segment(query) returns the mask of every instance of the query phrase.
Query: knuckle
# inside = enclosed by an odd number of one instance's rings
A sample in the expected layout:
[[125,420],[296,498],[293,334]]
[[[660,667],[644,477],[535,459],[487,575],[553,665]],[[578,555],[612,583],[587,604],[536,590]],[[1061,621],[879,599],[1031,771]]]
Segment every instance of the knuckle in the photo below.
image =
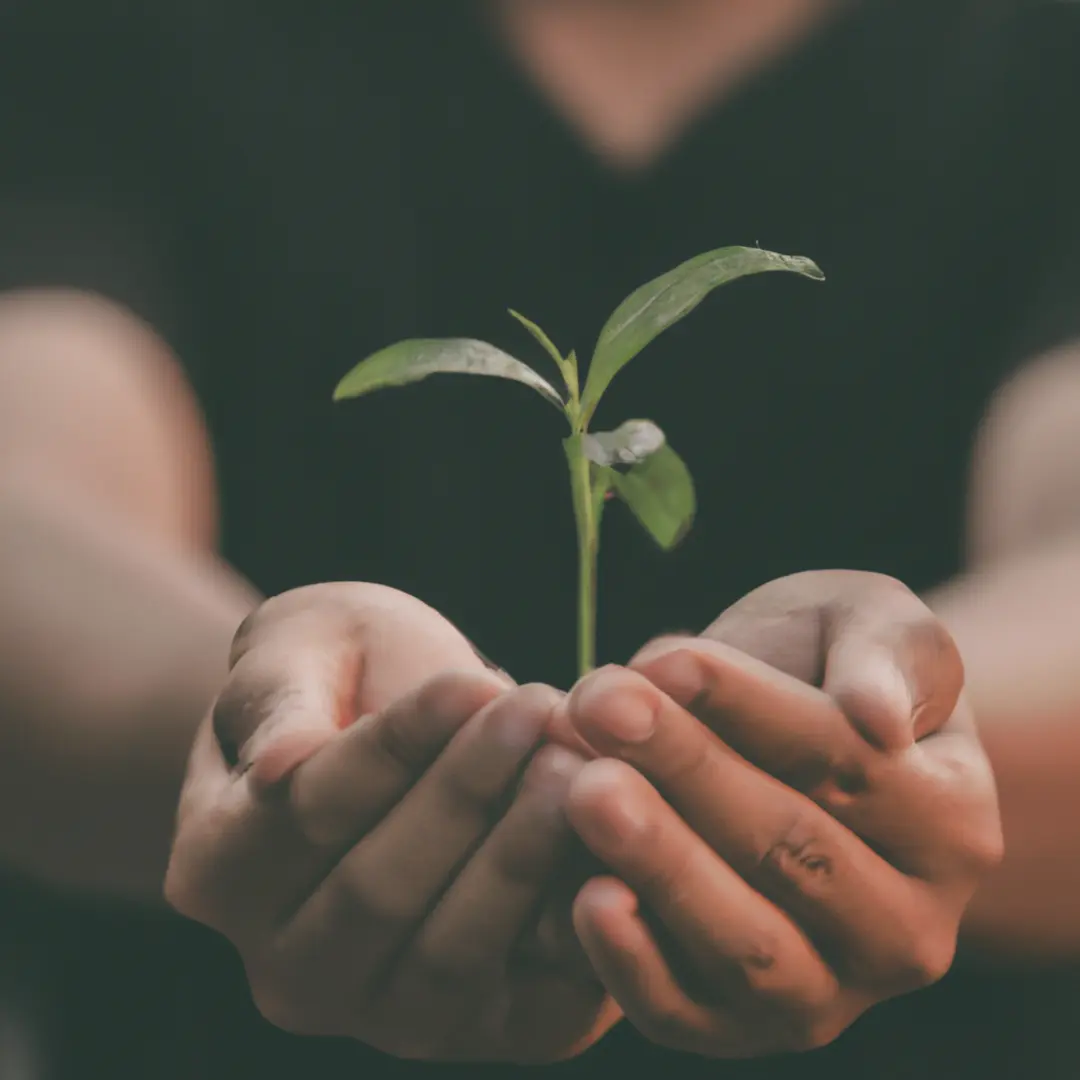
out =
[[232,938],[241,936],[229,915],[229,904],[223,901],[220,875],[215,872],[215,866],[191,851],[192,839],[181,835],[177,840],[163,881],[163,897],[170,907],[184,917]]
[[959,917],[946,920],[940,913],[929,913],[920,906],[913,910],[909,909],[906,918],[902,922],[891,955],[886,956],[880,970],[878,989],[891,996],[929,987],[943,978],[951,968],[956,953]]
[[189,877],[179,870],[173,860],[167,870],[163,890],[166,903],[182,916],[212,926],[212,919],[206,908],[205,902],[198,890],[192,887]]
[[939,934],[920,934],[916,939],[909,953],[907,963],[900,973],[902,983],[917,988],[924,988],[939,982],[952,967],[956,949],[956,939],[954,935]]
[[758,869],[770,878],[798,888],[803,894],[818,895],[832,891],[836,864],[835,854],[828,845],[821,841],[805,810],[795,812],[786,827],[761,851]]
[[831,757],[824,753],[807,757],[796,774],[784,777],[797,790],[805,793],[817,804],[834,816],[845,812],[854,801],[880,789],[886,776],[893,768],[892,760],[876,753],[866,754],[853,754]]
[[939,803],[948,808],[932,837],[938,858],[937,880],[977,885],[984,876],[999,865],[1005,854],[1004,836],[996,796],[993,792],[969,791],[959,798],[957,789],[970,788],[969,777],[964,775],[945,777],[935,794]]
[[[740,985],[737,992],[750,1004],[751,1009],[772,1022],[790,1026],[797,1032],[827,1012],[835,1003],[838,987],[835,977],[817,970],[811,970],[789,956],[789,951],[779,934],[759,931],[737,958]],[[730,966],[725,974],[730,978]]]
[[673,1003],[654,1004],[639,1016],[633,1017],[634,1026],[638,1028],[647,1040],[659,1045],[677,1049],[685,1047],[688,1039],[696,1039],[696,1035],[688,1018],[677,1004]]
[[780,955],[779,944],[775,937],[759,931],[734,954],[717,958],[714,968],[717,983],[731,985],[739,996],[752,1002],[756,1007],[775,1011],[791,994],[787,992],[786,978],[777,959]]
[[967,864],[974,872],[979,877],[997,868],[1003,860],[1005,852],[1004,836],[999,818],[995,815],[993,821],[987,822],[969,832],[964,841],[962,850]]

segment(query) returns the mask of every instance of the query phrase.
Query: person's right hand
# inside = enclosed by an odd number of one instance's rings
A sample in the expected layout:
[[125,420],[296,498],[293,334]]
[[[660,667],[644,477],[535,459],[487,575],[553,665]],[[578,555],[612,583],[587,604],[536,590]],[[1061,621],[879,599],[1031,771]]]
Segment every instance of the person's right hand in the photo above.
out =
[[175,909],[229,937],[243,958],[256,1005],[272,1023],[299,1034],[352,1037],[396,1056],[432,1060],[553,1061],[581,1052],[618,1020],[620,1013],[574,950],[523,949],[555,887],[574,888],[568,877],[573,841],[563,810],[565,793],[582,760],[567,748],[542,745],[545,726],[561,694],[540,685],[518,687],[488,667],[464,637],[435,611],[410,596],[373,584],[332,584],[301,589],[266,602],[240,628],[233,647],[230,678],[197,737],[180,806],[165,895]]

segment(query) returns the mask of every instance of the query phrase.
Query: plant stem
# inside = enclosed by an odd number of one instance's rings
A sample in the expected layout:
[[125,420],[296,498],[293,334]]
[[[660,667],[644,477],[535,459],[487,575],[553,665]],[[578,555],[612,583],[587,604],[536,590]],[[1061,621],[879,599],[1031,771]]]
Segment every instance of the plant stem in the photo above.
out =
[[572,435],[563,443],[570,471],[572,497],[578,542],[578,598],[577,631],[578,673],[582,678],[594,669],[596,648],[597,577],[600,512],[593,486],[591,464],[584,451],[584,438],[588,421],[582,416],[577,353],[573,350],[563,359],[555,352],[568,394],[565,411]]
[[581,437],[577,436],[567,440],[566,447],[570,471],[574,511],[577,528],[579,572],[578,589],[578,667],[579,677],[586,675],[595,667],[598,542],[598,524],[591,483],[590,464],[582,449]]

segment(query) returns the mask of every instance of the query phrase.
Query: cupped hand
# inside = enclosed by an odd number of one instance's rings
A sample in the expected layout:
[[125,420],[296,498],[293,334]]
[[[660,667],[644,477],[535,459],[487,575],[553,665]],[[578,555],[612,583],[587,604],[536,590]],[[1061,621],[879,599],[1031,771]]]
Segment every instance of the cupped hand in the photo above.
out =
[[234,643],[229,680],[198,736],[182,798],[165,894],[178,911],[228,936],[243,957],[255,1002],[268,1020],[299,1034],[353,1037],[399,1057],[443,1060],[547,1061],[571,1056],[597,1039],[621,1014],[575,951],[536,948],[535,931],[540,912],[572,862],[573,836],[565,817],[565,795],[583,760],[571,750],[544,744],[544,729],[561,695],[542,685],[517,687],[487,666],[454,626],[416,599],[377,585],[333,584],[301,589],[266,602],[241,628]]
[[1002,840],[993,779],[963,695],[963,668],[951,638],[926,607],[898,582],[875,575],[832,571],[799,575],[764,586],[730,609],[701,638],[666,638],[647,646],[627,668],[604,668],[579,683],[553,723],[567,743],[575,736],[601,756],[580,769],[571,785],[568,814],[579,835],[611,872],[594,878],[576,896],[574,924],[593,966],[632,1023],[659,1044],[717,1057],[746,1057],[811,1048],[830,1042],[875,1002],[933,983],[951,967],[962,913],[984,874],[1000,860]]

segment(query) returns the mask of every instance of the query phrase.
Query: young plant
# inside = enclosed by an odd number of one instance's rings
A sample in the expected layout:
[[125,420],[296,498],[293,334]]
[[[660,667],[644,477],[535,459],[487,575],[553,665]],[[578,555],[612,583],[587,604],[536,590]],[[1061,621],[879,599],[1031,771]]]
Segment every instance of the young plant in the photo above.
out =
[[695,492],[690,472],[658,426],[650,420],[628,420],[613,431],[591,433],[588,427],[602,396],[618,372],[659,334],[691,312],[714,289],[740,277],[771,271],[787,271],[820,281],[825,277],[811,260],[747,247],[727,247],[702,254],[637,289],[615,309],[600,333],[583,386],[575,351],[562,355],[541,328],[516,312],[510,312],[549,354],[559,371],[566,393],[561,393],[535,370],[492,345],[473,339],[412,339],[393,344],[362,361],[341,380],[334,393],[334,401],[357,397],[380,388],[408,384],[438,373],[459,373],[511,379],[529,386],[565,415],[571,434],[562,442],[569,468],[578,543],[578,667],[583,676],[595,667],[596,584],[601,516],[607,499],[618,496],[662,549],[671,550],[689,530],[695,513]]

